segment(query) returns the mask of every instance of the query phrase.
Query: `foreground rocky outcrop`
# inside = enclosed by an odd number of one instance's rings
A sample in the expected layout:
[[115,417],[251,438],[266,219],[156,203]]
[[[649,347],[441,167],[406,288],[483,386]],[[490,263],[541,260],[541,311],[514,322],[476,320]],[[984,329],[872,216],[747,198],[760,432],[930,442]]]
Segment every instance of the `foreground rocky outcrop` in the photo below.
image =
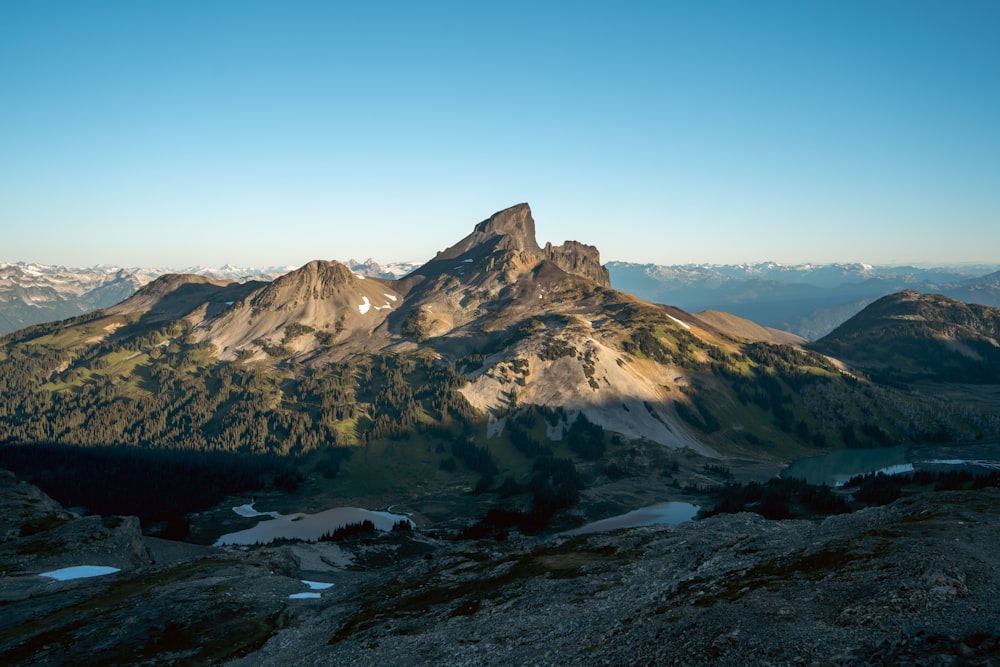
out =
[[302,664],[544,664],[764,665],[769,664],[995,664],[1000,657],[1000,577],[993,559],[1000,537],[994,514],[1000,495],[993,491],[926,495],[820,522],[772,522],[750,514],[722,516],[673,528],[655,527],[532,543],[449,546],[431,558],[380,571],[324,601],[239,664],[280,664],[292,651]]
[[[986,665],[1000,661],[1000,573],[994,564],[1000,537],[995,515],[1000,498],[997,489],[926,494],[822,521],[771,522],[751,514],[720,516],[675,527],[648,527],[584,536],[480,542],[446,540],[424,533],[393,533],[365,541],[219,549],[142,538],[138,553],[111,530],[103,544],[93,532],[73,532],[89,518],[69,514],[32,488],[4,475],[0,491],[5,503],[0,534],[0,661],[4,664],[150,664],[313,665],[646,664],[666,665],[875,664]],[[46,568],[81,564],[81,557],[95,565],[116,564],[122,571],[105,577],[59,582],[38,576]],[[334,584],[307,600],[288,597],[306,590],[303,579]],[[36,554],[37,539],[48,539],[49,554]]]
[[[299,565],[285,551],[262,549],[250,554],[233,554],[205,547],[144,537],[134,517],[81,516],[65,510],[36,488],[18,480],[7,471],[0,471],[0,665],[160,664],[213,664],[261,644],[278,628],[289,595],[305,588],[295,577]],[[118,569],[117,573],[62,581],[43,574],[83,566]]]

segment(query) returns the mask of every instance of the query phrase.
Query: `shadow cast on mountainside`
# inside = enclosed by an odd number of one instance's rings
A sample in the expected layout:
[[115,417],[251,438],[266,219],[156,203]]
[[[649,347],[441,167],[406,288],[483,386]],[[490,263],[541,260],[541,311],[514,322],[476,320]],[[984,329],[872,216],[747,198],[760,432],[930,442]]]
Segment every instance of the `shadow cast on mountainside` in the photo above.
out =
[[186,282],[161,293],[138,294],[116,307],[122,312],[130,312],[129,306],[134,304],[136,312],[142,313],[136,322],[117,329],[108,339],[112,341],[126,340],[152,331],[168,323],[184,317],[204,305],[206,318],[213,318],[219,316],[233,304],[245,299],[258,289],[267,284],[263,281],[248,281],[244,283],[233,283],[226,285],[219,285],[211,282],[197,283]]

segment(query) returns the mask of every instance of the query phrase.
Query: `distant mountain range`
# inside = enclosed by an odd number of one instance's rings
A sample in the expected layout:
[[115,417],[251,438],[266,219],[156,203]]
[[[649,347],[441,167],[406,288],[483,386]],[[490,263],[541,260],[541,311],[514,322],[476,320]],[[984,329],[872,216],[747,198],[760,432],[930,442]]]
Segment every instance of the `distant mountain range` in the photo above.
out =
[[784,265],[771,262],[735,265],[662,265],[619,262],[608,262],[613,287],[654,302],[670,304],[693,312],[712,310],[728,312],[767,326],[791,332],[812,341],[820,338],[882,296],[905,290],[942,294],[969,303],[1000,307],[1000,273],[997,266],[978,266],[921,268],[909,266],[874,266],[860,263],[818,265],[814,264]]
[[[105,265],[82,268],[19,262],[15,263],[0,263],[0,336],[30,325],[60,320],[114,305],[133,295],[137,290],[160,276],[171,274],[199,275],[218,280],[272,280],[297,267],[235,267],[228,264],[218,268],[192,267],[181,270],[161,268],[127,268]],[[371,259],[361,262],[352,259],[346,264],[357,274],[390,279],[397,278],[411,271],[416,265],[403,263],[380,265]]]

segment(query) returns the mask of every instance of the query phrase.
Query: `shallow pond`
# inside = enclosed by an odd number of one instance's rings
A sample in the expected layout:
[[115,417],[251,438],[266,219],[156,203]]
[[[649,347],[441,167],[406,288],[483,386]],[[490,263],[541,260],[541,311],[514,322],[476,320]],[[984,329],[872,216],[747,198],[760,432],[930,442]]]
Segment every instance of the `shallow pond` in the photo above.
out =
[[699,510],[699,506],[684,502],[668,501],[637,509],[624,514],[599,520],[569,531],[562,533],[562,535],[576,535],[658,524],[676,525],[693,519]]
[[309,541],[318,540],[324,533],[330,533],[343,526],[368,520],[372,522],[378,530],[389,531],[398,521],[407,521],[414,527],[413,521],[403,515],[357,508],[334,508],[313,514],[299,513],[284,515],[274,512],[260,512],[254,509],[252,503],[233,508],[234,512],[245,517],[266,516],[272,518],[261,521],[251,528],[223,535],[215,542],[215,546],[228,545],[239,545],[266,544],[276,539],[299,539]]
[[119,568],[104,566],[83,565],[63,568],[56,570],[39,574],[38,576],[47,577],[59,581],[63,581],[101,576],[115,573],[120,571]]

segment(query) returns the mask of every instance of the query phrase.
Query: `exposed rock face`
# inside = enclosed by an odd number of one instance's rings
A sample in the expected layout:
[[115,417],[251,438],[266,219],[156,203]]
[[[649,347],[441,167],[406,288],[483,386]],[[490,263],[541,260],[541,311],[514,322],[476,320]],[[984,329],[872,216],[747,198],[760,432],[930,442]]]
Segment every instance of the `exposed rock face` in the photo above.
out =
[[548,242],[544,250],[545,257],[567,272],[591,279],[605,287],[610,287],[610,279],[608,270],[600,264],[599,252],[596,247],[580,243],[576,241],[567,241],[561,246],[553,246]]
[[[0,570],[8,573],[31,574],[73,565],[86,564],[130,568],[151,563],[152,557],[143,541],[138,520],[134,517],[117,517],[81,516],[67,511],[36,487],[19,480],[11,472],[0,470]],[[67,554],[76,561],[67,562]]]
[[[512,348],[511,354],[517,361],[504,360],[485,364],[482,369],[468,373],[469,382],[461,391],[472,406],[493,414],[504,414],[515,407],[512,397],[520,404],[559,406],[573,415],[580,413],[593,423],[631,438],[654,441],[672,449],[686,448],[707,456],[718,456],[711,447],[700,441],[695,432],[677,416],[673,408],[673,395],[679,393],[684,378],[675,370],[668,370],[644,360],[626,361],[621,353],[599,341],[601,334],[580,320],[572,327],[565,327],[521,341]],[[568,354],[554,359],[545,350],[561,346]],[[566,424],[559,424],[553,431],[558,434]]]
[[504,249],[525,250],[537,256],[541,253],[536,238],[535,224],[529,207],[526,203],[522,203],[496,213],[475,227],[475,233],[490,236],[504,237],[508,245]]
[[70,521],[75,517],[38,488],[20,480],[11,472],[0,469],[0,542],[6,542],[41,531],[45,525],[52,526]]
[[355,275],[347,266],[338,262],[315,260],[257,289],[244,301],[226,303],[224,309],[216,313],[206,310],[196,337],[213,343],[219,357],[226,360],[235,358],[239,354],[265,358],[264,346],[278,347],[307,358],[318,350],[328,348],[333,340],[339,343],[353,336],[355,341],[354,347],[339,345],[346,353],[359,351],[367,345],[382,341],[374,335],[386,318],[403,300],[394,281]]
[[255,308],[280,308],[289,309],[308,299],[329,299],[354,281],[354,275],[348,267],[338,262],[332,261],[313,260],[300,268],[281,276],[258,292],[250,301]]
[[593,280],[605,287],[610,287],[609,273],[600,263],[599,251],[594,247],[574,241],[567,241],[561,246],[553,246],[548,242],[543,250],[536,241],[535,223],[528,204],[522,203],[498,212],[476,225],[472,234],[448,249],[439,253],[434,260],[451,260],[462,259],[467,255],[483,256],[507,250],[520,258],[521,264],[530,264],[532,259],[550,261],[565,272]]
[[541,250],[537,245],[534,220],[531,215],[530,207],[526,204],[520,204],[498,212],[476,225],[473,232],[456,244],[437,254],[434,260],[447,260],[458,259],[475,249],[479,255],[488,254],[499,250],[524,251],[536,256],[541,256]]

